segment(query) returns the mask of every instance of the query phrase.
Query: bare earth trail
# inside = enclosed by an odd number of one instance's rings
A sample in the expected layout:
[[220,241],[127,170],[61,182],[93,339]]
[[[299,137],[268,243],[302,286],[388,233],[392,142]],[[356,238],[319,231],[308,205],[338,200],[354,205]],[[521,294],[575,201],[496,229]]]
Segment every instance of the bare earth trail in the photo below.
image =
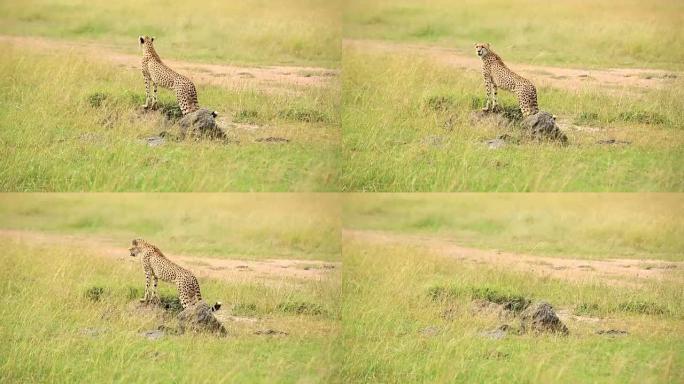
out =
[[[179,255],[163,252],[168,258],[182,266],[189,269],[199,276],[223,280],[234,283],[258,280],[271,283],[282,282],[284,278],[290,281],[313,281],[327,279],[342,267],[340,262],[335,262],[312,260],[280,259],[254,260],[224,259],[197,256]],[[36,245],[75,246],[82,247],[92,251],[94,255],[118,259],[125,262],[133,262],[140,263],[137,259],[130,257],[126,244],[114,243],[113,239],[99,238],[95,236],[53,234],[35,231],[0,229],[0,237]]]
[[[535,84],[576,91],[588,86],[597,87],[614,92],[619,91],[624,91],[629,88],[639,88],[645,90],[662,88],[673,84],[681,74],[674,71],[666,71],[658,69],[633,69],[629,68],[611,69],[580,69],[530,65],[506,62],[509,68],[532,80]],[[429,45],[399,43],[371,40],[344,39],[345,46],[371,52],[381,52],[399,54],[414,54],[454,68],[481,72],[481,61],[475,54],[473,49],[472,55],[466,55],[453,49]]]
[[343,230],[344,240],[355,240],[377,245],[402,246],[409,246],[422,248],[437,255],[453,258],[469,263],[486,264],[526,273],[531,273],[542,276],[577,282],[595,281],[613,285],[636,285],[652,281],[659,281],[667,279],[681,279],[684,268],[684,262],[640,259],[618,259],[592,260],[569,258],[536,256],[493,250],[478,249],[461,246],[450,240],[433,236],[419,236],[378,231],[360,230]]
[[[231,89],[254,88],[268,92],[293,93],[292,87],[328,87],[338,79],[338,71],[326,68],[312,67],[278,66],[238,66],[232,65],[199,63],[167,59],[172,52],[159,51],[163,61],[173,69],[187,76],[197,83],[220,86]],[[49,52],[53,51],[86,54],[90,57],[111,62],[127,69],[140,71],[141,55],[133,55],[116,52],[116,48],[92,42],[79,42],[56,40],[37,37],[25,37],[0,35],[0,43],[5,43],[21,47],[27,47],[43,52]]]

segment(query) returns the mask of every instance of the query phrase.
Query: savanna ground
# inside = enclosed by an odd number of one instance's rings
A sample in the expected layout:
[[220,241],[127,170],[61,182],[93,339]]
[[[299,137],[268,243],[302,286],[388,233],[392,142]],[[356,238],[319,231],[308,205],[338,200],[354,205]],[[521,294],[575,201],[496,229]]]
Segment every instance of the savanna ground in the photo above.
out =
[[[324,1],[290,0],[283,2],[240,1],[232,2],[213,0],[169,5],[165,2],[107,1],[41,0],[26,2],[0,1],[0,46],[4,53],[0,62],[0,136],[2,164],[0,189],[7,191],[325,191],[337,189],[339,152],[339,71],[341,31],[338,3]],[[146,139],[165,131],[176,134],[174,122],[179,114],[173,93],[160,89],[161,111],[144,113],[140,107],[144,102],[144,84],[139,68],[138,35],[155,35],[155,46],[162,59],[197,83],[200,105],[217,110],[230,138],[229,142],[167,140],[162,146],[147,146]]]
[[[635,383],[678,383],[684,379],[684,315],[682,286],[684,282],[683,225],[678,216],[684,203],[680,195],[563,194],[489,195],[357,194],[344,196],[343,247],[345,273],[342,304],[342,344],[345,352],[340,371],[345,382],[504,383],[554,382]],[[516,333],[517,315],[481,303],[527,302],[547,300],[569,329],[569,335]],[[504,323],[513,328],[502,336],[496,329]]]
[[[125,194],[87,195],[37,194],[31,195],[7,194],[0,196],[0,242],[3,248],[0,293],[0,336],[5,341],[0,348],[0,377],[2,382],[298,382],[331,382],[336,378],[339,358],[338,339],[340,319],[339,301],[341,284],[339,204],[335,195],[255,195],[149,195]],[[145,286],[140,261],[128,255],[127,248],[134,237],[142,237],[159,246],[168,257],[193,271],[198,277],[205,301],[221,301],[224,307],[215,314],[228,330],[228,337],[198,334],[174,334],[174,314],[178,311],[175,286],[160,281],[159,290],[169,310],[141,310],[137,304]],[[159,325],[168,327],[157,340]]]
[[[681,1],[661,0],[652,2],[622,1],[617,7],[614,1],[566,1],[540,4],[536,1],[445,1],[377,1],[349,1],[343,12],[344,36],[342,74],[342,108],[343,142],[341,189],[347,191],[679,191],[684,188],[683,90],[684,34],[680,26],[684,20],[684,6]],[[525,140],[519,126],[502,124],[496,119],[473,119],[473,113],[484,106],[485,96],[479,61],[472,44],[487,41],[511,68],[537,84],[540,108],[557,116],[559,125],[569,139],[569,146]],[[518,104],[511,94],[501,90],[498,97],[509,114],[514,114]],[[507,134],[509,144],[496,150],[489,148],[485,141]]]

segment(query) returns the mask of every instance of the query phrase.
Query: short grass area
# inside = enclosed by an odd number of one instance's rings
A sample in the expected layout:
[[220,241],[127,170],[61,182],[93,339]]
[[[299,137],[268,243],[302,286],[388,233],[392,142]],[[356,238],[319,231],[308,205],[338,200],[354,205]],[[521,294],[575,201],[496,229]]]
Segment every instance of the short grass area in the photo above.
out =
[[257,0],[236,1],[208,0],[189,2],[170,2],[163,0],[153,0],[142,3],[134,0],[111,1],[56,0],[0,1],[0,34],[40,36],[69,40],[96,41],[129,53],[138,53],[138,35],[156,36],[155,44],[160,52],[167,52],[168,58],[210,62],[228,62],[236,64],[320,66],[335,68],[339,66],[341,27],[341,5],[339,1],[309,0],[265,1]]
[[[411,247],[387,247],[352,241],[344,245],[345,278],[343,282],[342,325],[344,353],[341,368],[343,381],[349,383],[525,383],[529,382],[658,383],[675,383],[683,380],[684,343],[682,321],[684,313],[681,280],[656,281],[633,288],[609,286],[599,281],[579,284],[533,275],[510,272],[501,267],[461,262],[455,259],[439,257]],[[501,297],[548,301],[557,311],[564,310],[584,318],[565,321],[570,331],[569,336],[510,333],[500,340],[488,338],[485,333],[505,323],[516,327],[516,319],[502,320],[492,313],[478,312],[473,304],[474,299],[496,300]],[[628,332],[615,336],[597,333],[611,329]]]
[[122,193],[101,194],[6,194],[0,195],[0,228],[105,239],[121,247],[128,247],[132,239],[142,237],[159,247],[162,251],[208,257],[262,259],[299,259],[340,261],[340,205],[338,196],[325,194],[129,194]]
[[[227,119],[257,125],[261,136],[285,138],[290,142],[256,142],[254,137],[230,131],[233,140],[228,143],[213,141],[170,141],[159,147],[149,147],[144,140],[167,130],[177,135],[179,127],[165,124],[162,113],[141,113],[145,92],[143,79],[138,70],[125,70],[94,58],[86,58],[75,53],[41,54],[33,50],[2,45],[5,54],[0,61],[0,155],[0,190],[9,191],[326,191],[337,189],[339,152],[339,90],[337,86],[308,88],[292,87],[291,92],[270,93],[259,89],[228,89],[215,86],[198,85],[199,104],[216,110]],[[176,104],[175,95],[165,90],[159,90],[161,101],[171,112]]]
[[[352,46],[347,47],[343,60],[342,158],[341,187],[343,191],[373,191],[396,192],[423,191],[582,191],[684,191],[684,141],[681,134],[684,123],[683,92],[684,80],[677,78],[672,86],[661,89],[628,89],[613,93],[599,87],[586,86],[574,91],[541,86],[538,91],[540,108],[572,123],[591,127],[587,130],[566,129],[570,145],[563,147],[556,144],[525,140],[521,127],[505,128],[482,121],[473,121],[472,113],[484,107],[485,95],[481,74],[445,66],[415,54],[389,54]],[[509,135],[509,145],[494,151],[485,142],[503,134]],[[500,92],[500,99],[509,111],[517,109],[517,103],[512,94]],[[598,141],[612,139],[629,143],[608,145]]]
[[[144,275],[139,264],[94,256],[89,250],[70,246],[39,246],[3,239],[0,244],[3,248],[0,291],[0,336],[4,341],[0,347],[0,382],[102,382],[191,383],[204,382],[281,383],[329,382],[336,377],[339,361],[336,347],[339,330],[339,279],[305,282],[283,282],[277,286],[268,286],[258,280],[234,282],[200,279],[203,296],[208,302],[223,301],[224,310],[265,323],[261,326],[288,334],[258,334],[243,323],[229,320],[225,325],[229,334],[225,339],[212,335],[167,333],[159,340],[148,340],[142,333],[163,326],[172,327],[176,325],[172,315],[165,317],[135,308],[144,286]],[[294,303],[305,303],[320,310],[303,312],[285,310]],[[160,282],[160,292],[163,297],[176,297],[175,287]],[[253,309],[249,313],[239,310],[246,307]]]
[[[205,334],[177,334],[176,314],[180,309],[175,286],[160,280],[159,291],[169,312],[140,309],[137,300],[143,296],[145,276],[139,261],[124,254],[107,258],[107,248],[116,247],[124,250],[134,237],[144,237],[168,254],[246,260],[283,259],[341,261],[339,205],[336,195],[316,194],[6,194],[0,195],[0,245],[4,251],[0,258],[0,339],[7,341],[0,346],[0,382],[188,382],[294,383],[311,382],[335,382],[339,367],[339,345],[341,269],[331,269],[313,278],[300,278],[276,271],[267,276],[239,271],[234,279],[208,274],[190,261],[190,268],[198,277],[204,299],[211,304],[219,300],[224,305],[217,314],[229,332],[226,338]],[[163,326],[163,338],[149,341],[144,333]]]
[[470,55],[474,42],[490,42],[498,54],[510,61],[561,66],[614,68],[619,67],[658,68],[670,70],[684,70],[684,33],[681,27],[684,3],[677,0],[659,0],[647,2],[636,0],[619,1],[619,5],[612,0],[585,1],[581,0],[554,1],[541,3],[534,0],[376,0],[372,1],[355,0],[347,2],[344,12],[344,33],[346,38],[387,40],[397,42],[423,43],[448,47]]
[[608,258],[648,258],[678,261],[684,260],[682,254],[684,247],[684,226],[679,213],[684,207],[684,197],[679,194],[532,194],[353,194],[344,196],[344,227],[350,229],[387,231],[398,234],[431,235],[454,241],[460,245],[486,249],[496,249],[545,256],[603,259]]

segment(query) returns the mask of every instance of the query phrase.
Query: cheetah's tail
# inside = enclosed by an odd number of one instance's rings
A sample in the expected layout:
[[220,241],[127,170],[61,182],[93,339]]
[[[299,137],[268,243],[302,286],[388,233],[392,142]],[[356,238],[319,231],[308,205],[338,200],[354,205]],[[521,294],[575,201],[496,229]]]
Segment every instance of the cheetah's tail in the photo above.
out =
[[211,307],[211,311],[213,312],[217,311],[221,308],[222,304],[221,302],[217,302]]

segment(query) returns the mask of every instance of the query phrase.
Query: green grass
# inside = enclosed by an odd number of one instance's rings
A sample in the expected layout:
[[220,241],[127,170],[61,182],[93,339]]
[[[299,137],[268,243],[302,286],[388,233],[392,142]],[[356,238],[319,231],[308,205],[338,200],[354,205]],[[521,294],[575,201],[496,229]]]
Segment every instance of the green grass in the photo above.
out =
[[74,235],[104,239],[120,247],[127,247],[133,238],[142,237],[159,246],[163,251],[208,257],[227,258],[272,259],[277,258],[340,261],[340,210],[337,195],[317,194],[191,194],[51,194],[0,194],[0,227],[4,228],[64,235]]
[[[203,295],[208,301],[218,300],[224,303],[224,312],[243,303],[253,304],[255,310],[249,315],[264,322],[263,326],[286,332],[286,336],[257,335],[237,322],[227,322],[229,337],[219,338],[211,335],[167,334],[160,340],[149,341],[139,333],[162,326],[176,327],[173,318],[135,310],[135,303],[140,296],[144,277],[139,264],[95,257],[85,249],[66,246],[35,246],[21,242],[0,240],[2,246],[0,283],[0,336],[4,341],[0,347],[0,382],[145,382],[149,383],[186,382],[280,382],[284,383],[329,382],[335,378],[339,364],[336,349],[339,326],[339,281],[334,279],[320,281],[283,283],[273,288],[257,281],[224,282],[199,278]],[[292,302],[305,302],[322,308],[316,313],[301,313],[278,310],[282,306]],[[165,297],[175,297],[174,287],[161,283],[159,292]],[[92,329],[99,333],[94,336],[89,334]],[[98,292],[94,301],[93,292]]]
[[595,258],[651,258],[683,262],[684,226],[679,214],[684,207],[684,197],[679,194],[385,194],[377,195],[353,194],[344,196],[343,223],[345,228],[364,230],[380,230],[401,234],[430,235],[455,241],[457,244],[485,249],[497,249],[546,256]]
[[[219,111],[225,117],[243,121],[246,112],[260,128],[259,135],[289,138],[290,143],[255,143],[253,135],[229,131],[235,142],[227,144],[214,141],[170,141],[159,147],[148,147],[144,139],[165,130],[177,133],[178,127],[165,124],[160,114],[141,115],[139,106],[144,103],[144,84],[138,71],[123,70],[112,65],[70,53],[43,55],[35,51],[3,46],[5,54],[0,61],[0,126],[1,157],[0,190],[9,191],[326,191],[338,189],[339,97],[337,87],[305,88],[290,87],[288,92],[271,92],[255,89],[231,89],[199,85],[199,104]],[[172,92],[160,90],[161,103],[171,108],[176,104]]]
[[[547,382],[571,383],[582,382],[605,383],[675,383],[684,380],[682,324],[684,313],[681,280],[648,283],[637,288],[614,287],[599,282],[577,284],[526,274],[514,273],[501,268],[438,257],[410,247],[383,247],[352,241],[344,244],[345,277],[343,281],[342,318],[342,341],[345,352],[341,367],[342,381],[350,383],[514,383]],[[576,321],[567,322],[570,336],[508,334],[503,340],[490,340],[478,334],[497,327],[504,322],[516,328],[515,319],[502,320],[492,315],[472,313],[471,302],[475,297],[520,297],[551,302],[555,309],[578,311],[574,308],[595,308],[592,315],[603,318],[599,323]],[[614,337],[596,334],[598,330],[625,329],[629,335]],[[434,298],[435,288],[454,294]]]
[[621,1],[618,6],[611,0],[586,1],[574,0],[541,3],[533,0],[430,0],[426,1],[406,0],[380,0],[368,1],[354,0],[347,3],[344,12],[344,33],[346,38],[387,40],[394,42],[424,43],[448,47],[464,53],[472,54],[475,42],[490,42],[495,51],[508,60],[515,62],[580,67],[625,67],[675,69],[684,70],[684,33],[681,28],[684,12],[684,3],[676,0],[659,0],[646,3],[636,0]]
[[340,5],[338,1],[314,0],[262,1],[258,0],[239,1],[205,0],[198,2],[173,2],[154,0],[141,3],[137,1],[29,0],[29,1],[0,1],[0,34],[41,36],[69,40],[97,41],[130,53],[138,53],[137,36],[142,35],[156,36],[155,43],[159,52],[167,52],[168,58],[247,64],[278,64],[338,67],[340,55],[340,38],[341,34]]
[[[598,128],[598,133],[566,129],[570,143],[567,147],[524,140],[521,127],[502,128],[490,123],[472,121],[471,114],[484,105],[484,92],[480,74],[475,71],[462,71],[446,67],[419,56],[380,53],[349,47],[343,58],[342,160],[341,187],[343,191],[382,191],[386,192],[437,191],[680,191],[684,190],[684,144],[681,133],[684,125],[683,79],[676,79],[674,85],[663,89],[631,90],[613,93],[594,87],[584,87],[575,92],[542,86],[538,91],[540,107],[564,119]],[[490,150],[484,142],[504,133],[521,141],[498,150]],[[516,110],[517,103],[511,94],[501,92],[500,98],[508,110]],[[603,145],[596,142],[605,139],[629,140],[629,145]]]

